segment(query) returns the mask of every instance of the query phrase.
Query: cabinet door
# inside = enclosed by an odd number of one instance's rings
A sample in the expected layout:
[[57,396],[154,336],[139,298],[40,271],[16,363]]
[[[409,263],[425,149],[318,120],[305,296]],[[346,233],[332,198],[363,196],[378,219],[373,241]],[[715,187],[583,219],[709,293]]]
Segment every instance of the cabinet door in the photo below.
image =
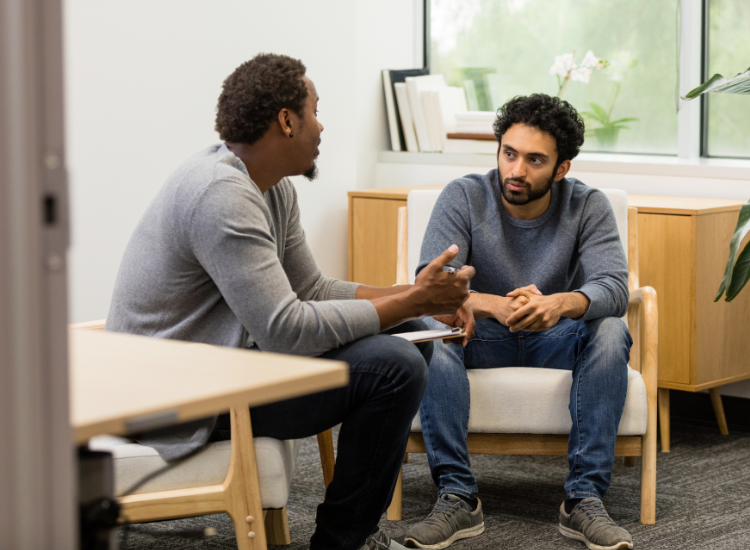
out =
[[658,362],[658,382],[689,385],[695,383],[695,345],[696,241],[695,237],[696,227],[695,216],[638,213],[640,285],[653,287],[657,291],[659,322],[658,327],[659,343]]
[[398,208],[406,205],[406,200],[364,198],[356,197],[351,199],[350,224],[350,279],[355,282],[373,286],[390,286],[396,283],[397,241]]

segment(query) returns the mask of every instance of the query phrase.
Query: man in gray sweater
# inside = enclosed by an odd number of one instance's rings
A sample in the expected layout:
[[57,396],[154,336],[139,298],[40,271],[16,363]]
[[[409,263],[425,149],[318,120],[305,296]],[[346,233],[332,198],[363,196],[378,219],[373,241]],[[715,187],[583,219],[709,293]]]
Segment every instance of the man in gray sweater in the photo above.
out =
[[[374,288],[323,277],[308,247],[302,227],[295,189],[287,176],[302,175],[314,180],[322,126],[317,119],[317,93],[301,62],[285,56],[262,54],[237,68],[225,81],[217,108],[216,129],[224,143],[212,146],[188,159],[173,173],[149,207],[132,236],[122,260],[107,321],[107,330],[258,350],[337,359],[350,364],[350,384],[346,387],[251,409],[254,435],[293,440],[317,434],[341,423],[335,475],[317,512],[317,528],[311,540],[311,549],[400,549],[376,525],[389,503],[404,454],[409,428],[425,389],[432,343],[418,346],[382,332],[426,329],[418,318],[436,314],[444,322],[473,331],[474,319],[465,304],[474,268],[468,267],[453,275],[442,270],[460,251],[450,245],[429,264],[413,286]],[[168,461],[199,451],[217,432],[216,417],[144,434],[137,440],[156,449]]]
[[[607,197],[575,179],[565,177],[583,142],[584,124],[575,109],[567,102],[541,94],[515,98],[500,109],[494,128],[498,143],[498,167],[483,175],[470,175],[450,183],[438,199],[424,237],[418,273],[424,273],[429,259],[449,243],[457,243],[460,251],[452,263],[472,265],[477,270],[469,303],[477,319],[474,339],[464,348],[436,343],[429,367],[429,381],[420,412],[429,465],[440,496],[429,517],[406,532],[406,546],[436,549],[448,547],[454,540],[479,535],[485,528],[466,443],[470,405],[469,386],[466,369],[526,366],[573,370],[570,410],[573,426],[569,438],[569,473],[565,486],[566,498],[560,510],[560,533],[582,541],[590,548],[599,550],[632,548],[632,537],[609,518],[602,504],[611,476],[617,431],[626,396],[628,360],[632,340],[621,318],[626,312],[629,298],[627,262]],[[433,329],[442,326],[439,321],[426,320]]]

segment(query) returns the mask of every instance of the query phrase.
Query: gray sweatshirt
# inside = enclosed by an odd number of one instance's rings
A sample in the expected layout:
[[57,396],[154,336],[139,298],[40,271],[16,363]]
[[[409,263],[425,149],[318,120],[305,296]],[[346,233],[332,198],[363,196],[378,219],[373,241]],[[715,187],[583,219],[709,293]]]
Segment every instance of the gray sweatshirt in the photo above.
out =
[[106,326],[107,330],[235,347],[254,342],[261,350],[312,356],[379,331],[379,318],[371,301],[353,300],[358,285],[324,277],[311,254],[301,224],[295,188],[286,177],[263,195],[250,178],[243,163],[222,144],[212,146],[188,159],[169,178],[140,221],[126,249],[117,278]]
[[519,287],[535,284],[544,295],[580,291],[590,299],[590,306],[583,319],[592,320],[604,317],[620,317],[626,314],[629,299],[627,261],[619,236],[613,211],[605,195],[573,178],[565,178],[553,184],[550,206],[541,216],[533,220],[524,221],[511,217],[503,208],[497,168],[484,175],[473,174],[453,181],[442,192],[433,211],[422,246],[417,273],[451,244],[458,244],[459,254],[451,264],[455,268],[465,264],[475,266],[476,275],[471,282],[471,289],[477,292],[502,296]]
[[[222,144],[212,146],[190,158],[171,175],[138,224],[127,247],[121,263],[106,324],[106,330],[234,347],[257,345],[259,350],[313,356],[365,336],[379,333],[380,319],[371,301],[354,300],[357,284],[324,278],[307,245],[301,223],[295,188],[286,177],[263,195],[251,179],[243,163]],[[139,438],[140,442],[153,447],[167,460],[191,454],[205,445],[215,422],[214,418],[165,429]]]

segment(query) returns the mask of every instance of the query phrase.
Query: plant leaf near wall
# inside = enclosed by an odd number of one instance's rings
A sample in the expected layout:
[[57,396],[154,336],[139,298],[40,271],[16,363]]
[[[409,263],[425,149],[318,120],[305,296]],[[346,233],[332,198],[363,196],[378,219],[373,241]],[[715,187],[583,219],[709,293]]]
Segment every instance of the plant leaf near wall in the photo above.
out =
[[686,100],[691,100],[703,94],[711,92],[737,94],[741,94],[745,95],[750,94],[750,67],[744,72],[738,74],[730,80],[728,80],[720,74],[715,74],[706,82],[690,91],[682,98]]
[[738,252],[741,242],[750,230],[750,200],[741,209],[735,231],[730,243],[730,254],[726,265],[724,277],[715,299],[717,302],[726,290],[726,301],[730,301],[735,298],[745,285],[750,278],[750,243],[747,244],[738,258]]

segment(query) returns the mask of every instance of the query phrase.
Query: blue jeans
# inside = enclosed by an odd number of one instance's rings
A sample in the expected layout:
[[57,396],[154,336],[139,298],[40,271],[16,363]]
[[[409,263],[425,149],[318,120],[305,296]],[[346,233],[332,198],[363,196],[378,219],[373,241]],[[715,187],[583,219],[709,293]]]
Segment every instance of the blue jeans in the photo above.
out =
[[[431,474],[440,494],[449,493],[472,497],[479,491],[470,467],[470,461],[466,443],[470,406],[470,390],[466,369],[523,366],[572,370],[573,381],[569,407],[572,423],[569,439],[568,458],[570,471],[565,484],[566,498],[603,497],[609,486],[614,458],[616,436],[627,392],[627,368],[632,340],[624,322],[616,317],[587,321],[561,318],[557,325],[543,332],[520,331],[513,333],[494,319],[477,319],[475,336],[464,349],[454,344],[436,343],[429,367],[429,380],[420,410],[422,427]],[[425,319],[430,328],[440,328],[445,326],[433,319]]]
[[[378,522],[390,503],[405,451],[411,423],[417,411],[427,383],[428,367],[434,343],[413,344],[386,334],[427,329],[421,320],[407,322],[378,335],[363,338],[324,353],[321,357],[349,363],[350,383],[344,387],[251,408],[252,431],[255,437],[270,437],[283,440],[309,437],[341,424],[333,481],[326,490],[324,502],[317,507],[316,528],[310,543],[310,550],[357,550],[364,544],[366,537],[378,530]],[[229,437],[229,418],[225,414],[217,420],[216,439]]]

